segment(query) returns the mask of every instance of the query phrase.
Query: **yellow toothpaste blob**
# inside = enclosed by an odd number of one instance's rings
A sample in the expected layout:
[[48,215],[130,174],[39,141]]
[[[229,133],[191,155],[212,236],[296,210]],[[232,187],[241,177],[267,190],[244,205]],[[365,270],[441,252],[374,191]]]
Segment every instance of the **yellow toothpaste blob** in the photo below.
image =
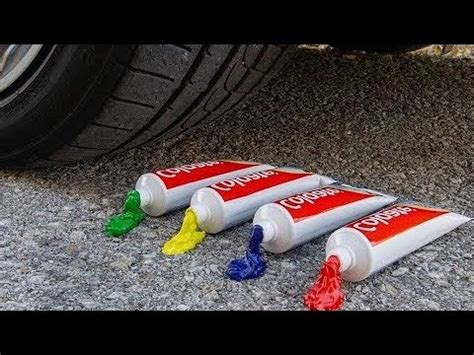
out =
[[185,253],[195,248],[198,244],[202,242],[205,236],[205,232],[199,230],[197,219],[196,215],[192,209],[188,208],[186,211],[180,231],[164,244],[162,248],[162,253],[169,255],[176,255]]

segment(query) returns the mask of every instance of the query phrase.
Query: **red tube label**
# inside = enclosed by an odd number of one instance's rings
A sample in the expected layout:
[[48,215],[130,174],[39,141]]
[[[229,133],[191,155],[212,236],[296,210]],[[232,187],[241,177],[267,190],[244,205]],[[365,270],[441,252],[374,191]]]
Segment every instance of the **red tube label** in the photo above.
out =
[[155,174],[160,177],[167,189],[169,189],[180,186],[197,181],[239,170],[259,165],[259,163],[234,161],[208,161],[197,163],[184,165],[179,167],[155,171]]
[[210,186],[214,190],[219,193],[223,200],[227,201],[242,197],[247,196],[260,191],[298,179],[308,176],[313,175],[312,173],[304,172],[290,172],[278,170],[268,170],[237,177],[232,179],[224,180]]
[[347,189],[340,187],[326,187],[316,189],[289,197],[275,202],[285,208],[290,214],[295,222],[299,222],[311,217],[331,210],[338,207],[374,196],[372,193]]
[[374,246],[399,234],[407,230],[446,213],[448,213],[448,211],[417,206],[415,205],[401,205],[399,204],[385,209],[370,215],[364,217],[346,226],[357,230],[363,234],[371,243]]

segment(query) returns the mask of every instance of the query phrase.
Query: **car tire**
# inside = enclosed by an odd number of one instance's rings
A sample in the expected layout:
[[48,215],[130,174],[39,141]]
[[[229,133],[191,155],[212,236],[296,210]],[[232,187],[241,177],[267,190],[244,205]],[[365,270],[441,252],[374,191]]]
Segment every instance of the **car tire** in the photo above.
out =
[[294,47],[271,45],[66,45],[44,46],[32,65],[12,86],[0,93],[0,166],[44,166],[69,163],[124,151],[152,141],[165,139],[190,129],[201,123],[220,117],[237,106],[277,73]]

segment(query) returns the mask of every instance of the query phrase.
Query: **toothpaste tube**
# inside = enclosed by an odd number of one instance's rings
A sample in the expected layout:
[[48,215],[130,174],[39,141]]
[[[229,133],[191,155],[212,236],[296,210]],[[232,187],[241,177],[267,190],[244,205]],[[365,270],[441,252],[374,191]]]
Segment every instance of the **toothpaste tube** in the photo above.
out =
[[431,208],[410,204],[396,204],[351,223],[333,233],[329,238],[326,245],[326,261],[322,267],[320,275],[304,298],[305,306],[312,310],[327,310],[338,309],[342,304],[344,296],[341,291],[342,279],[349,281],[360,281],[406,255],[418,249],[470,220],[470,218],[444,210]]
[[203,238],[205,232],[214,234],[241,223],[250,220],[257,209],[264,204],[302,191],[333,183],[333,179],[316,174],[292,169],[271,169],[221,181],[196,191],[193,195],[180,232],[168,241],[161,250],[166,254],[181,254],[194,248]]
[[119,236],[126,233],[138,225],[144,217],[144,213],[153,216],[159,216],[165,213],[184,207],[189,204],[192,194],[198,189],[223,180],[232,178],[273,168],[273,166],[259,163],[238,161],[221,160],[219,161],[209,161],[184,165],[179,167],[166,169],[144,174],[137,180],[135,189],[129,192],[124,204],[124,212],[108,221],[106,228],[107,233],[112,236]]
[[259,248],[260,243],[265,250],[274,253],[282,253],[342,226],[349,222],[394,202],[396,197],[389,196],[370,190],[357,188],[346,185],[331,185],[324,187],[318,188],[301,193],[261,206],[255,214],[253,221],[253,230],[248,249],[244,257],[232,261],[229,265],[227,274],[231,279],[239,281],[259,277],[263,275],[266,265]]

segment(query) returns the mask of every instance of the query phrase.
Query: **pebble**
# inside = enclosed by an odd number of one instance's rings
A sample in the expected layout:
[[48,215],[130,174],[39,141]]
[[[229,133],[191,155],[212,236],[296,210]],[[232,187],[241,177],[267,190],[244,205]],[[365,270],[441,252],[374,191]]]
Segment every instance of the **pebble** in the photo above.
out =
[[82,231],[73,231],[69,234],[69,238],[73,240],[81,240],[86,237],[86,234]]
[[195,277],[192,275],[187,275],[185,276],[184,277],[185,281],[190,282],[194,281]]
[[33,275],[35,276],[31,276],[28,278],[28,282],[34,284],[42,284],[45,280],[44,281],[44,276],[38,275]]
[[426,252],[421,252],[416,255],[420,256],[423,259],[429,261],[436,259],[438,255],[438,252],[436,251],[424,251]]
[[401,276],[407,273],[410,270],[406,267],[401,267],[391,272],[391,275],[395,277]]
[[90,309],[99,308],[100,308],[98,304],[92,300],[86,299],[84,300],[79,300],[79,303],[86,308]]
[[12,224],[12,220],[10,219],[4,219],[0,220],[0,227],[7,227],[11,225]]
[[113,262],[110,265],[111,268],[115,268],[116,269],[125,271],[129,269],[130,265],[127,261],[123,260],[117,260]]
[[438,310],[440,309],[440,307],[439,303],[433,300],[423,298],[419,300],[419,302],[425,309]]
[[392,285],[388,283],[385,284],[388,294],[389,292],[392,296],[396,296],[398,294],[398,290]]
[[123,295],[123,293],[115,291],[105,297],[107,298],[105,299],[114,300],[121,298]]
[[428,272],[427,275],[432,278],[439,279],[443,278],[445,276],[441,273],[437,272]]
[[216,273],[220,271],[220,269],[219,265],[215,264],[211,264],[210,263],[209,268],[211,271]]
[[283,261],[281,264],[282,269],[283,268],[290,269],[295,269],[297,266],[296,267],[295,263],[287,261]]

